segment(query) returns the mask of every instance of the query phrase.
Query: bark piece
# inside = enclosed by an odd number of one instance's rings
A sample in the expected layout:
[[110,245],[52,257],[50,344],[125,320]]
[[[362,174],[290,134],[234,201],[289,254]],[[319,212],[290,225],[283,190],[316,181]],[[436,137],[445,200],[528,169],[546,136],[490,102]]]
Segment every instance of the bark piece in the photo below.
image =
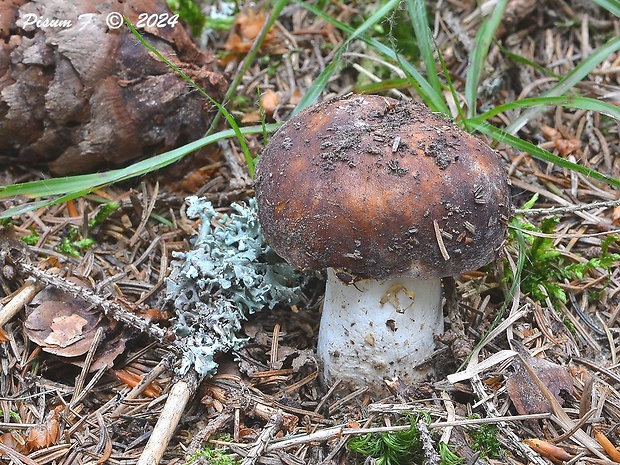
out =
[[[119,13],[128,17],[135,26],[141,14],[173,16],[164,0],[136,1],[107,0],[103,2],[48,0],[23,1],[11,0],[0,5],[0,161],[30,165],[47,164],[54,173],[61,175],[85,172],[118,165],[166,151],[201,137],[214,114],[212,105],[197,93],[190,91],[189,85],[143,46],[125,26],[113,30],[105,23],[109,13]],[[214,56],[197,48],[181,23],[172,24],[140,28],[144,38],[217,100],[222,97],[227,82],[217,68]],[[70,27],[48,27],[43,24],[29,24],[34,14],[38,20],[69,20]]]

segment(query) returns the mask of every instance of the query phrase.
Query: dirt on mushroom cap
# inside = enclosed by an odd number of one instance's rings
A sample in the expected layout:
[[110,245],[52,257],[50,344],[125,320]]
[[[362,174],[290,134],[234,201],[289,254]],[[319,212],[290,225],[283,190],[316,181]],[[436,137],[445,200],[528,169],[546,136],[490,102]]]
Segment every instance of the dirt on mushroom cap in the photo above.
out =
[[359,277],[377,279],[397,275],[416,277],[423,279],[454,275],[477,268],[491,261],[503,240],[510,208],[509,185],[499,156],[480,140],[466,133],[420,104],[376,96],[352,95],[318,104],[288,121],[274,136],[262,154],[256,172],[256,195],[263,232],[271,246],[292,264],[302,269],[342,268]]

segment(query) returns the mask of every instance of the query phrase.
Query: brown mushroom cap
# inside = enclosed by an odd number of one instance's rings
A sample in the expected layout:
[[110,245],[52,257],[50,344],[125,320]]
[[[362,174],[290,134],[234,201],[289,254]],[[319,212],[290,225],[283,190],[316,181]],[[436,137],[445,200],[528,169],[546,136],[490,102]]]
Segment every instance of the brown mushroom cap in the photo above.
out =
[[356,277],[378,279],[399,276],[427,279],[456,275],[483,266],[492,260],[504,238],[510,207],[509,184],[498,155],[480,140],[466,133],[420,104],[371,95],[352,95],[315,105],[287,121],[274,135],[260,157],[256,170],[255,187],[260,222],[267,241],[278,254],[300,269],[342,268]]

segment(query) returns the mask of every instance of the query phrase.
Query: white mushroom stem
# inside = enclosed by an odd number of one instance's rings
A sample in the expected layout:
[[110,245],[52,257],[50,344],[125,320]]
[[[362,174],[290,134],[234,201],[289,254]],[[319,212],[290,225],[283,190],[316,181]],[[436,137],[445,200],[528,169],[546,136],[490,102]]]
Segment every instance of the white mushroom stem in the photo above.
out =
[[375,392],[385,389],[384,380],[397,377],[405,383],[413,383],[423,380],[429,373],[429,367],[415,368],[433,353],[435,345],[434,337],[443,332],[442,293],[441,279],[424,280],[405,278],[382,280],[365,279],[354,281],[339,279],[331,267],[327,272],[327,281],[318,341],[318,354],[323,366],[323,381],[330,385],[339,380],[344,383],[341,387],[348,388],[367,386]]

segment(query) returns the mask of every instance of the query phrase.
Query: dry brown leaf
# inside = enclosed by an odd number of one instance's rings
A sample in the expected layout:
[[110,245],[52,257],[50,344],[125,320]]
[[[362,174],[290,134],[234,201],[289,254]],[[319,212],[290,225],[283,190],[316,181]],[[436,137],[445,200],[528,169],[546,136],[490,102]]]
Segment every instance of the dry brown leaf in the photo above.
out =
[[31,428],[27,430],[26,445],[27,450],[30,452],[52,446],[56,444],[60,437],[60,425],[58,419],[58,412],[64,407],[58,407],[50,411],[44,423]]
[[265,114],[268,116],[272,116],[279,104],[279,97],[278,93],[268,88],[261,96],[261,105]]
[[[89,313],[84,311],[84,307],[75,301],[47,301],[32,310],[24,324],[25,331],[28,337],[46,352],[66,357],[73,357],[84,355],[89,349],[102,315],[98,313]],[[67,337],[67,345],[59,345],[47,341],[54,331],[52,327],[55,321],[59,322],[64,320],[66,322],[75,322],[81,324],[81,337],[69,343]],[[52,337],[52,340],[59,340],[64,338],[59,333]],[[76,330],[66,329],[75,335]],[[75,314],[78,318],[71,318]]]
[[[515,358],[512,365],[515,370],[506,381],[507,392],[517,411],[521,414],[548,413],[552,412],[552,408],[519,359]],[[564,401],[560,395],[561,391],[573,392],[573,379],[569,372],[561,366],[543,359],[534,357],[528,354],[522,354],[526,359],[538,377],[548,388],[553,394],[559,403],[563,405]]]
[[[24,331],[28,338],[42,348],[45,352],[53,354],[67,362],[79,366],[83,366],[83,356],[89,351],[98,328],[104,328],[105,342],[99,346],[94,360],[90,368],[91,373],[103,367],[111,367],[115,359],[124,351],[127,337],[115,321],[107,318],[99,309],[92,309],[91,305],[81,300],[56,289],[50,287],[41,291],[33,300],[24,325]],[[75,284],[86,287],[85,283],[73,277],[67,279]]]
[[83,330],[88,323],[88,321],[75,313],[70,315],[62,315],[53,319],[51,326],[52,332],[48,335],[44,341],[46,344],[59,346],[64,348],[76,342],[84,337]]
[[[265,12],[254,13],[253,11],[241,12],[236,18],[231,32],[225,44],[225,49],[230,52],[237,53],[245,53],[249,51],[264,25],[266,20]],[[267,45],[275,39],[275,34],[272,28],[266,36],[263,44]]]
[[559,139],[554,141],[554,145],[558,150],[561,156],[565,157],[579,149],[581,146],[581,141],[578,139]]
[[[16,431],[10,431],[0,435],[0,443],[9,448],[20,453],[27,452],[25,443],[25,439]],[[0,458],[2,455],[0,452]]]

